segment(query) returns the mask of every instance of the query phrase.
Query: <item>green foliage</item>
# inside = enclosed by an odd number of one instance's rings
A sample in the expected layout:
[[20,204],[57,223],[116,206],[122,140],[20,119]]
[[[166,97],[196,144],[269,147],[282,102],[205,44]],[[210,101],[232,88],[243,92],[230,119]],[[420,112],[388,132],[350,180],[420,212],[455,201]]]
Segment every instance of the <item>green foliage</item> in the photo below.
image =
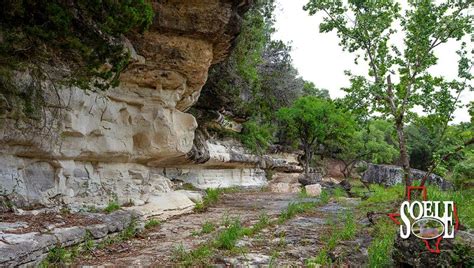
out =
[[357,228],[354,218],[354,215],[350,213],[347,213],[341,216],[343,217],[337,221],[343,224],[342,228],[334,225],[337,223],[331,222],[329,223],[330,227],[329,228],[330,233],[328,238],[323,240],[327,241],[323,248],[319,251],[317,256],[313,258],[306,260],[306,262],[309,267],[313,267],[317,265],[328,265],[332,264],[332,260],[327,252],[333,251],[340,241],[354,240],[356,234]]
[[213,248],[206,244],[198,246],[197,248],[187,252],[182,243],[174,248],[172,256],[173,260],[178,263],[182,266],[186,267],[203,266],[208,266],[211,260],[213,252]]
[[330,265],[332,264],[332,260],[329,255],[326,249],[321,249],[318,253],[316,257],[306,260],[306,265],[309,267],[318,267],[321,265]]
[[[359,103],[359,107],[368,110],[363,114],[370,115],[376,112],[385,118],[392,118],[399,140],[400,160],[407,176],[409,172],[409,159],[405,142],[405,124],[414,118],[413,108],[420,105],[426,113],[440,119],[443,125],[447,125],[458,105],[460,93],[466,90],[474,90],[473,85],[469,82],[473,77],[471,70],[474,60],[467,50],[466,42],[459,42],[458,79],[449,80],[443,76],[431,75],[431,67],[436,65],[438,59],[435,53],[435,48],[452,40],[460,41],[469,37],[474,31],[473,23],[474,16],[467,11],[474,6],[473,1],[451,1],[437,2],[428,0],[418,1],[408,1],[408,6],[403,13],[400,3],[391,0],[381,1],[349,1],[309,0],[304,8],[312,15],[319,13],[324,14],[324,21],[320,25],[320,32],[336,32],[340,40],[340,47],[355,55],[355,64],[361,57],[367,64],[368,68],[366,76],[356,75],[346,71],[351,81],[351,86],[344,89],[352,103]],[[395,42],[394,32],[401,32],[404,36],[403,43]]]
[[294,217],[298,214],[306,212],[314,208],[317,204],[314,202],[299,202],[297,203],[290,203],[285,210],[281,212],[278,219],[279,223],[282,223]]
[[313,96],[308,96],[297,99],[291,107],[280,109],[277,114],[285,129],[289,137],[293,137],[300,140],[305,154],[305,172],[307,173],[315,149],[330,144],[344,144],[351,135],[354,130],[354,122],[348,114],[337,108],[331,101],[317,98]]
[[54,247],[49,251],[47,256],[45,260],[41,263],[40,267],[49,267],[55,265],[65,265],[70,264],[73,260],[74,257],[71,252],[62,247]]
[[215,246],[220,249],[230,250],[234,248],[239,238],[241,238],[244,234],[244,229],[239,219],[234,219],[232,223],[224,230],[220,233],[218,235],[215,241]]
[[[417,169],[428,170],[433,163],[441,156],[452,152],[460,145],[474,136],[473,130],[469,124],[462,123],[457,125],[445,125],[441,118],[433,116],[426,116],[424,117],[417,117],[411,124],[407,126],[406,130],[408,142],[408,147],[410,155],[410,165]],[[465,148],[465,150],[461,150],[452,154],[450,158],[438,164],[435,172],[440,175],[447,176],[453,169],[455,165],[467,157],[470,148]]]
[[229,187],[231,188],[209,188],[205,190],[205,196],[203,197],[203,201],[195,204],[195,206],[194,211],[198,212],[202,212],[206,211],[209,206],[216,204],[219,200],[222,193],[234,192],[238,190],[235,188]]
[[110,200],[108,204],[104,210],[106,213],[110,213],[118,210],[121,208],[117,201],[115,200]]
[[272,223],[269,216],[265,213],[261,213],[257,222],[251,228],[250,227],[246,233],[246,235],[252,236],[253,235],[259,232],[263,229],[272,224]]
[[343,172],[346,177],[350,176],[356,164],[360,161],[365,161],[378,164],[390,164],[397,160],[399,155],[394,137],[395,130],[390,122],[383,120],[369,120],[358,124],[358,129],[351,134],[346,143],[342,143],[328,144],[327,149],[329,156],[340,159],[345,165]]
[[390,187],[386,188],[379,185],[375,184],[370,186],[371,194],[367,199],[362,201],[359,206],[359,209],[364,212],[373,211],[379,212],[384,211],[390,211],[394,206],[396,204],[401,200],[403,200],[404,196],[405,186],[400,184]]
[[340,187],[337,187],[333,189],[332,196],[336,198],[347,197],[347,195],[345,191],[345,190]]
[[318,89],[313,82],[305,81],[303,87],[303,96],[312,96],[323,99],[330,99],[330,97],[329,93],[327,89]]
[[451,191],[442,191],[437,187],[428,185],[427,191],[427,196],[429,200],[452,201],[456,204],[458,217],[461,224],[466,226],[469,228],[474,228],[474,189],[470,189]]
[[267,149],[273,140],[271,126],[267,124],[258,124],[255,120],[251,120],[243,123],[243,130],[240,136],[240,139],[243,145],[250,149],[253,153],[263,154]]
[[388,219],[382,219],[376,223],[373,236],[374,238],[371,243],[368,249],[369,259],[369,267],[388,267],[393,265],[391,258],[391,254],[393,247],[396,234],[396,226]]
[[212,232],[216,229],[216,225],[213,223],[209,221],[206,221],[202,226],[200,233],[201,234],[207,234]]
[[154,219],[151,219],[146,222],[144,227],[146,228],[144,229],[150,229],[154,227],[158,226],[162,223],[158,220]]
[[453,171],[453,175],[452,177],[454,181],[455,186],[459,189],[461,189],[466,185],[473,185],[474,183],[474,153],[471,153],[466,160],[460,162],[455,165]]
[[[72,84],[84,88],[94,87],[104,89],[117,85],[120,72],[127,66],[130,54],[125,50],[120,41],[120,35],[132,32],[144,32],[152,22],[154,14],[150,3],[143,0],[116,1],[112,0],[95,0],[91,1],[79,0],[70,2],[57,0],[49,1],[16,1],[8,0],[3,2],[0,12],[0,32],[2,39],[0,46],[0,94],[3,107],[7,107],[13,114],[21,112],[28,117],[33,117],[44,104],[44,81],[48,80],[55,85],[63,83]],[[62,76],[71,78],[52,79],[42,66],[45,62],[49,65],[62,67],[56,72],[62,72],[67,68],[72,70],[72,74],[61,73]],[[29,73],[32,77],[33,82],[26,85],[12,82],[11,78],[17,72]],[[105,63],[109,64],[111,68],[101,68]]]

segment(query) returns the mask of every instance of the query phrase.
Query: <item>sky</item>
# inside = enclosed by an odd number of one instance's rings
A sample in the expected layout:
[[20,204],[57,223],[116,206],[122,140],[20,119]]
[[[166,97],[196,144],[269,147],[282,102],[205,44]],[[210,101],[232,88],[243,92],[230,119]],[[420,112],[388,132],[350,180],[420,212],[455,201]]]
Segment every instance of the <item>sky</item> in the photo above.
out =
[[[339,40],[335,32],[325,33],[319,33],[319,25],[322,21],[323,14],[318,14],[311,16],[301,8],[309,1],[307,0],[277,0],[277,7],[275,11],[275,17],[276,21],[275,25],[276,31],[273,37],[280,40],[290,43],[292,47],[291,55],[293,59],[293,63],[302,77],[306,80],[313,81],[318,88],[323,88],[328,90],[332,98],[344,97],[344,93],[341,88],[350,86],[348,77],[344,75],[344,70],[350,70],[355,74],[366,75],[367,65],[361,59],[358,66],[354,62],[354,56],[348,52],[344,52],[338,44]],[[457,74],[457,63],[458,57],[455,52],[459,46],[454,42],[449,42],[439,46],[435,52],[439,59],[437,65],[431,68],[432,73],[436,75],[442,75],[449,79],[455,78]],[[456,110],[453,123],[466,122],[471,120],[466,108]],[[474,100],[474,92],[464,91],[460,98],[464,104]],[[402,42],[402,36],[398,36],[398,40]]]

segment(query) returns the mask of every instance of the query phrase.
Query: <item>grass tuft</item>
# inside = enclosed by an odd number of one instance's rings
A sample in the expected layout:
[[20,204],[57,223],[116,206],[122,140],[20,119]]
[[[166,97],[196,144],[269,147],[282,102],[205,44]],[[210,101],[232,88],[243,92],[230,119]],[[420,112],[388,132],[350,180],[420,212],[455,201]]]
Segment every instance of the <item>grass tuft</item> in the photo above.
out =
[[162,223],[158,220],[154,219],[152,219],[148,220],[145,224],[145,229],[150,229],[156,226],[158,226]]
[[120,206],[116,200],[113,200],[109,201],[109,202],[107,206],[104,210],[104,212],[109,213],[116,211],[120,209]]

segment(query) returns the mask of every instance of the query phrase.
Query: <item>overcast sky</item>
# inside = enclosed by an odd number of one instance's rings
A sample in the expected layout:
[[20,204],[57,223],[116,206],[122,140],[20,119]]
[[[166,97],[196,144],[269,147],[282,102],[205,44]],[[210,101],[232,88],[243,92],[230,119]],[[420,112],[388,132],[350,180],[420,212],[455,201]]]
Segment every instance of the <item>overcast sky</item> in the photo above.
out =
[[[327,33],[319,33],[319,25],[322,21],[322,14],[317,14],[311,17],[302,8],[309,0],[277,0],[277,8],[275,12],[276,20],[276,26],[277,31],[274,35],[274,39],[278,39],[291,43],[293,49],[291,53],[294,65],[298,70],[300,75],[306,80],[314,82],[317,87],[328,89],[332,98],[343,97],[344,93],[340,88],[349,86],[349,82],[348,77],[344,75],[344,70],[350,70],[356,74],[366,74],[367,65],[363,64],[361,59],[358,66],[354,64],[354,57],[350,53],[342,51],[341,47],[338,46],[339,41],[335,32]],[[455,52],[458,47],[456,42],[440,45],[435,52],[439,58],[437,65],[432,68],[433,74],[438,75],[443,75],[448,78],[455,78],[457,74],[457,63],[458,57]],[[467,109],[460,109],[455,112],[455,123],[463,121],[469,121],[470,119]],[[474,92],[464,92],[461,98],[465,104],[474,100]]]

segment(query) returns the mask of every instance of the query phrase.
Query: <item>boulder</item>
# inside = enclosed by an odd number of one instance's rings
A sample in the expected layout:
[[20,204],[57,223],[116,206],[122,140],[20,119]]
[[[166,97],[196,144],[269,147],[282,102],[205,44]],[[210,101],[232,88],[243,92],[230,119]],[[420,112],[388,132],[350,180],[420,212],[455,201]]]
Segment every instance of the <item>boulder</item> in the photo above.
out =
[[[390,165],[383,165],[369,164],[367,168],[362,177],[363,182],[379,184],[385,186],[391,186],[403,183],[403,171],[402,167],[398,166]],[[443,178],[435,174],[431,174],[428,178],[427,183],[433,185],[439,186],[442,190],[446,190],[453,189],[453,184],[447,181]],[[427,172],[415,169],[411,169],[412,178],[417,179],[422,179]]]
[[[472,267],[474,264],[474,234],[463,231],[457,231],[454,239],[442,239],[439,246],[440,253],[433,253],[429,252],[422,240],[413,235],[412,235],[407,239],[401,239],[398,235],[395,241],[394,248],[392,255],[396,267]],[[435,240],[429,240],[431,248],[435,248]]]
[[319,173],[310,173],[308,174],[302,174],[298,179],[299,183],[300,183],[305,186],[308,185],[319,183],[322,181],[322,175]]
[[301,190],[301,184],[299,183],[271,183],[270,186],[270,190],[271,192],[280,193],[299,193]]
[[310,185],[306,185],[305,188],[307,195],[312,197],[316,197],[320,195],[322,190],[322,188],[320,184],[314,184]]

